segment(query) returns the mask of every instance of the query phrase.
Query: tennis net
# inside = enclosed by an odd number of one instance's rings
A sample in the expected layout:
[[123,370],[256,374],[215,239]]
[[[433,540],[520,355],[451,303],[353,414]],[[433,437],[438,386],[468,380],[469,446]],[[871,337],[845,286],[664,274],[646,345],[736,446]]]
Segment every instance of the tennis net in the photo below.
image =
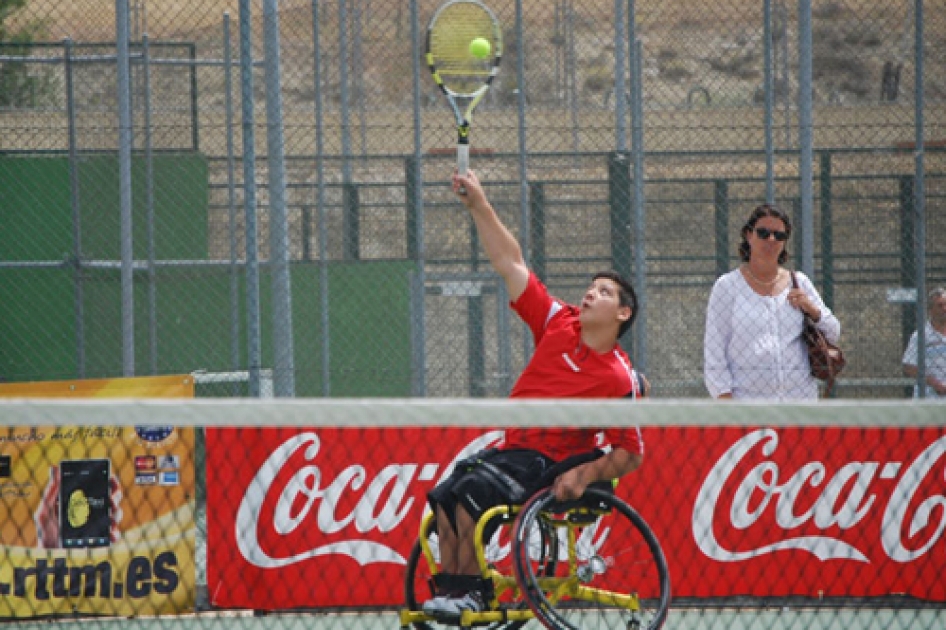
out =
[[0,399],[0,550],[0,617],[28,627],[54,621],[104,628],[117,619],[126,627],[213,628],[234,623],[271,628],[392,627],[404,602],[404,572],[426,505],[425,494],[449,473],[458,460],[500,442],[505,428],[577,427],[611,429],[639,425],[645,446],[644,466],[621,479],[615,492],[644,518],[658,539],[669,566],[673,597],[667,628],[939,628],[946,619],[946,480],[945,406],[919,401],[785,405],[677,401],[615,402],[400,399],[247,400],[105,399],[78,400]]

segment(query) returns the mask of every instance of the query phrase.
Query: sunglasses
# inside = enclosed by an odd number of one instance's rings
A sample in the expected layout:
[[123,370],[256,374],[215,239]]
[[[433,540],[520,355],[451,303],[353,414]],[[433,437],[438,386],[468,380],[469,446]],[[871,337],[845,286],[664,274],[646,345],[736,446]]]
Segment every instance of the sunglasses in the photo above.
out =
[[788,233],[785,231],[773,230],[763,227],[757,227],[754,231],[759,238],[766,240],[771,236],[774,236],[776,241],[782,242],[788,240]]

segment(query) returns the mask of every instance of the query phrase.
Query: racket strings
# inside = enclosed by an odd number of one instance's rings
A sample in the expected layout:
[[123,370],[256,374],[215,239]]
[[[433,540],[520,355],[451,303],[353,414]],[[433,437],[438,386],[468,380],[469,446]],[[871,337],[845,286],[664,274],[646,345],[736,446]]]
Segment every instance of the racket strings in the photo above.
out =
[[[488,12],[474,4],[460,3],[443,8],[430,30],[430,57],[443,83],[444,87],[457,94],[473,94],[485,84],[493,73],[494,60],[500,46],[494,24]],[[470,42],[477,38],[482,38],[489,42],[491,54],[484,59],[477,58],[469,51]]]

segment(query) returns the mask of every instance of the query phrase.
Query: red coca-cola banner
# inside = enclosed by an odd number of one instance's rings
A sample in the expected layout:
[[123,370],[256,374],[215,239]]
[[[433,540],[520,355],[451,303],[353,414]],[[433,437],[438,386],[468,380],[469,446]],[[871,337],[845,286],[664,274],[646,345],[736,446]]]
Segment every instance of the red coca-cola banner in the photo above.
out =
[[[643,515],[656,533],[667,556],[675,597],[779,596],[856,597],[902,594],[938,601],[946,600],[946,584],[940,578],[946,568],[946,430],[931,428],[829,428],[664,427],[643,429],[647,452],[644,467],[623,479],[617,492]],[[396,606],[403,603],[403,571],[425,507],[425,493],[448,474],[456,460],[501,440],[501,430],[416,427],[371,429],[207,429],[208,587],[212,606],[264,609],[335,606]]]

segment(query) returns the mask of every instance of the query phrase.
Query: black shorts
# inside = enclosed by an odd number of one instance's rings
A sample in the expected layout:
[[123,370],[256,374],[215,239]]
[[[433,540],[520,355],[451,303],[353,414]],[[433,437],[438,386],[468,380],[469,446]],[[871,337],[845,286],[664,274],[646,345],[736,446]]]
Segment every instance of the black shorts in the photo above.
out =
[[455,514],[458,505],[462,506],[472,517],[475,523],[488,508],[505,503],[519,504],[539,489],[539,484],[546,473],[556,462],[538,451],[527,449],[514,449],[506,450],[490,449],[458,463],[451,475],[428,493],[428,502],[435,512],[437,504],[442,507],[456,530]]

